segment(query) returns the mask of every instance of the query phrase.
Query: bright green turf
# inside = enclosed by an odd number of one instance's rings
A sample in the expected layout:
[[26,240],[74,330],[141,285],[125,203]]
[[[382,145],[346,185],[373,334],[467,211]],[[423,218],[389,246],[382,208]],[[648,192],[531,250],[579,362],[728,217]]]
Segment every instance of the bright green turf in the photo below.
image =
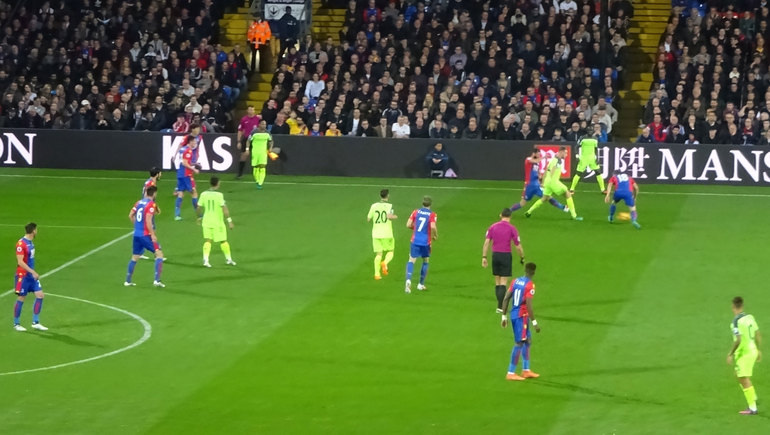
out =
[[[187,200],[184,206],[185,221],[173,222],[172,173],[160,183],[158,231],[167,258],[164,290],[153,289],[151,261],[137,265],[135,289],[122,286],[131,243],[128,238],[42,280],[46,292],[93,300],[134,312],[152,323],[153,337],[138,348],[105,359],[50,371],[0,377],[5,404],[0,410],[0,433],[48,434],[351,433],[468,434],[523,430],[532,434],[767,433],[768,418],[737,416],[746,403],[725,359],[729,344],[730,298],[741,293],[761,326],[770,325],[770,303],[766,286],[769,198],[761,188],[642,186],[639,232],[626,224],[608,225],[605,206],[593,183],[582,183],[575,204],[587,221],[576,223],[546,205],[530,219],[514,214],[529,259],[538,263],[535,309],[543,329],[532,345],[533,367],[543,378],[514,384],[504,380],[512,342],[510,330],[500,329],[490,272],[479,267],[484,231],[502,209],[518,199],[520,183],[270,177],[263,192],[225,176],[224,192],[237,226],[229,235],[237,267],[227,268],[217,247],[212,250],[213,270],[200,267],[200,235]],[[2,169],[0,183],[4,198],[0,214],[0,245],[7,253],[0,269],[10,289],[13,266],[12,247],[29,219],[41,224],[36,253],[41,273],[129,232],[127,213],[139,194],[145,174],[75,171],[23,171]],[[121,313],[53,296],[46,299],[42,319],[51,332],[18,334],[10,329],[13,296],[1,298],[6,328],[0,328],[0,373],[58,364],[102,354],[130,344],[142,336],[142,325]],[[403,223],[424,194],[433,195],[439,230],[426,293],[403,294],[403,272],[409,239]],[[388,277],[377,283],[372,280],[369,228],[364,218],[381,185],[390,187],[397,215],[397,254]],[[764,361],[756,366],[755,381],[760,398],[770,397],[770,381]],[[30,323],[31,300],[25,305],[23,324]],[[20,178],[12,174],[82,178]],[[55,228],[68,225],[98,228]]]

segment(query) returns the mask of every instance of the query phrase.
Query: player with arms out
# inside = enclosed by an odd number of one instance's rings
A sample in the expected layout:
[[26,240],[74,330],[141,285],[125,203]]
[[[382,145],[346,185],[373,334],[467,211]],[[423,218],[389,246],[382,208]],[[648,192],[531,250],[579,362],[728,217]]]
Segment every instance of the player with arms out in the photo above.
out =
[[[610,204],[608,220],[611,224],[614,220],[617,205],[621,200],[629,207],[630,211],[631,223],[636,229],[640,229],[641,225],[637,222],[638,216],[636,206],[636,200],[639,190],[638,185],[633,178],[619,171],[616,171],[609,181],[609,186],[606,192],[605,202]],[[614,186],[615,191],[611,203],[610,198]]]
[[506,291],[508,280],[512,275],[512,265],[511,242],[515,245],[518,254],[520,258],[520,263],[524,265],[524,253],[516,227],[510,223],[511,209],[504,209],[500,215],[500,220],[489,227],[486,233],[482,251],[482,267],[486,268],[488,265],[487,254],[491,243],[492,247],[492,271],[495,281],[495,292],[497,299],[497,313],[503,313],[502,304]]
[[407,228],[412,229],[413,231],[410,248],[410,256],[407,264],[405,292],[411,294],[411,280],[416,260],[418,257],[422,258],[422,262],[420,274],[420,279],[417,289],[421,291],[426,289],[425,281],[428,271],[432,240],[436,240],[438,236],[436,223],[437,219],[436,213],[431,210],[432,200],[430,196],[424,196],[422,203],[423,207],[413,211],[407,222]]
[[157,207],[155,201],[157,189],[154,185],[147,188],[145,197],[137,202],[130,211],[129,218],[134,225],[133,248],[132,257],[128,265],[127,274],[124,286],[133,286],[136,284],[132,282],[132,276],[137,262],[145,250],[155,253],[155,272],[153,285],[157,287],[166,287],[161,281],[161,277],[163,261],[163,254],[156,235],[154,218],[157,212]]
[[268,153],[273,151],[273,140],[271,135],[267,130],[267,121],[261,120],[256,131],[252,133],[248,140],[250,147],[252,161],[253,173],[254,178],[257,184],[257,189],[262,189],[266,176],[266,168],[268,161]]
[[218,191],[220,184],[220,180],[216,177],[212,177],[210,181],[211,188],[201,194],[199,204],[199,214],[203,231],[204,244],[203,245],[203,265],[210,268],[209,255],[211,251],[212,241],[220,244],[221,249],[225,256],[227,265],[236,265],[232,258],[229,244],[227,241],[227,229],[225,225],[225,220],[230,229],[233,229],[234,225],[222,193]]
[[737,378],[742,388],[749,407],[739,413],[745,415],[754,415],[758,413],[756,401],[757,397],[755,389],[751,381],[754,363],[761,360],[761,353],[759,349],[761,338],[759,328],[753,316],[745,313],[743,308],[744,302],[742,297],[735,297],[732,301],[732,310],[735,317],[731,323],[730,327],[732,331],[734,340],[727,357],[728,365],[734,365]]
[[[534,315],[532,307],[532,299],[535,293],[535,286],[532,280],[536,270],[536,265],[528,262],[525,266],[525,276],[517,278],[512,284],[505,296],[503,303],[503,311],[501,325],[504,329],[507,325],[508,319],[505,313],[508,309],[509,303],[512,303],[510,314],[510,321],[513,330],[515,343],[506,377],[507,380],[521,381],[530,378],[538,378],[540,375],[531,371],[530,366],[530,354],[531,338],[530,323],[539,334],[540,329]],[[523,358],[521,375],[516,374],[519,357]]]
[[49,330],[39,322],[39,317],[42,307],[44,296],[39,279],[39,275],[35,270],[35,247],[33,242],[37,234],[37,225],[34,223],[30,223],[25,226],[25,236],[18,240],[15,247],[17,262],[14,291],[17,296],[14,311],[14,330],[21,332],[27,331],[20,323],[22,307],[27,295],[32,292],[35,296],[35,300],[33,308],[33,319],[31,327],[36,330],[44,331]]
[[[525,188],[522,194],[522,199],[517,203],[512,205],[510,209],[513,212],[522,208],[535,196],[539,197],[543,197],[543,191],[541,187],[539,165],[542,160],[542,156],[539,150],[534,149],[530,157],[525,160]],[[555,207],[565,212],[569,212],[568,208],[560,203],[554,198],[550,198],[549,203]]]
[[194,166],[196,159],[198,143],[198,139],[194,136],[188,136],[188,144],[180,149],[181,158],[177,171],[177,197],[175,207],[175,220],[181,220],[181,207],[184,196],[184,192],[190,192],[192,199],[193,210],[197,210],[198,204],[198,196],[193,175],[199,173],[199,169]]
[[565,195],[568,208],[573,220],[582,221],[583,218],[577,216],[572,195],[564,184],[560,180],[562,163],[567,154],[567,146],[562,146],[555,156],[549,160],[546,171],[544,181],[544,193],[542,197],[532,205],[532,206],[525,214],[526,217],[530,217],[532,213],[546,201],[550,201],[554,195]]
[[[371,205],[370,209],[367,216],[367,222],[372,222],[372,235],[373,249],[375,254],[374,265],[374,280],[381,280],[381,275],[388,275],[388,266],[394,255],[394,240],[392,226],[392,220],[397,219],[392,206],[389,202],[389,189],[384,189],[379,192],[381,200]],[[383,261],[383,252],[385,252],[385,256]]]
[[577,168],[576,173],[573,177],[570,189],[570,193],[574,193],[578,183],[588,169],[595,172],[598,185],[601,192],[605,194],[605,185],[603,177],[601,175],[601,171],[597,161],[596,151],[598,147],[598,140],[594,138],[584,137],[577,142],[580,150],[578,157],[579,162]]

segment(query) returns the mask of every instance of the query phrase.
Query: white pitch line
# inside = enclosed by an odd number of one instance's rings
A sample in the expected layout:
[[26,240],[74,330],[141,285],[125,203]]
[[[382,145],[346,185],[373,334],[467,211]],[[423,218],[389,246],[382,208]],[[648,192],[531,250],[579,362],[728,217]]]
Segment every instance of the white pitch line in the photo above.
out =
[[143,326],[144,332],[142,336],[136,341],[127,346],[110,352],[84,359],[49,366],[23,370],[1,373],[0,376],[13,375],[52,370],[75,365],[87,363],[112,356],[130,350],[139,346],[148,340],[152,334],[152,328],[150,323],[138,315],[123,309],[112,306],[88,300],[63,295],[53,294],[48,294],[48,296],[53,296],[94,305],[112,310],[128,316],[139,322]]
[[[727,193],[711,192],[668,192],[643,190],[642,195],[700,196],[725,197],[740,197],[769,198],[770,194]],[[471,186],[446,186],[424,185],[395,185],[387,185],[392,188],[420,189],[451,190],[502,191],[507,192],[521,190],[521,188],[515,188]],[[98,177],[31,175],[10,174],[0,174],[0,177],[59,179],[86,180],[101,180],[130,181],[134,182],[141,181],[139,178],[117,177]],[[329,187],[353,187],[380,188],[384,186],[382,183],[375,184],[357,183],[329,183],[307,182],[295,182],[273,181],[268,184],[279,185]],[[594,190],[579,190],[580,193],[592,193],[597,192]],[[250,181],[241,181],[236,183],[253,183]],[[511,180],[512,182],[521,183],[521,181],[515,180]]]
[[[87,252],[61,265],[60,266],[41,275],[40,274],[40,278],[45,278],[54,274],[86,258],[114,244],[119,242],[133,234],[133,231],[123,235]],[[0,297],[3,297],[13,292],[13,289],[12,289],[0,294]]]
[[[66,229],[86,229],[109,230],[126,230],[126,227],[97,226],[86,226],[64,225],[50,225],[43,223],[38,225],[45,228]],[[6,224],[0,223],[0,227],[15,227],[22,228],[27,224]]]

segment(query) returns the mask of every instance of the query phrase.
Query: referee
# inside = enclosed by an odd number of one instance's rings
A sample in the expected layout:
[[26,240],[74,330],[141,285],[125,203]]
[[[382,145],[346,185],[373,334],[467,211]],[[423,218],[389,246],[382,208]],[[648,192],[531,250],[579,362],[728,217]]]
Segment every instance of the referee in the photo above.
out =
[[495,280],[495,292],[497,300],[497,313],[503,313],[502,304],[507,288],[508,280],[512,275],[512,262],[511,241],[515,246],[522,265],[524,262],[524,252],[522,247],[517,229],[510,222],[511,210],[505,207],[500,215],[500,220],[490,226],[486,233],[485,239],[482,252],[482,267],[486,268],[488,264],[487,254],[491,243],[492,247],[492,270]]

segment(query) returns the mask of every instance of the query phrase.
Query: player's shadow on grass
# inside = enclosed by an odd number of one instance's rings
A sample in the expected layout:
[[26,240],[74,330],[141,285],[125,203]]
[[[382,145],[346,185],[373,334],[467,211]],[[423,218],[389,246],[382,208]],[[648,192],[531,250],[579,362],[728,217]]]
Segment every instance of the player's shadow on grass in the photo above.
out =
[[635,397],[625,396],[595,389],[567,383],[548,381],[539,379],[530,382],[547,387],[570,391],[583,394],[605,398],[620,403],[643,404],[663,406],[669,405],[667,403],[654,400]]
[[86,322],[80,322],[60,324],[56,327],[60,329],[67,328],[78,328],[85,327],[104,326],[122,323],[132,323],[136,320],[129,318],[123,318],[119,319],[101,320]]
[[557,303],[553,304],[545,303],[541,306],[549,308],[567,307],[586,306],[609,305],[626,303],[630,300],[626,298],[621,298],[617,299],[611,299],[589,300],[584,300],[572,302]]
[[[171,288],[167,287],[162,290],[164,293],[168,293],[180,295],[185,296],[189,296],[206,299],[215,300],[231,300],[234,298],[220,292],[200,293],[185,290],[181,290],[177,288]],[[192,282],[201,283],[198,279],[197,281],[189,281]],[[221,279],[217,279],[217,281],[221,281]]]
[[574,323],[582,324],[587,325],[591,325],[623,327],[628,325],[622,323],[605,321],[588,319],[573,317],[553,316],[549,316],[539,315],[538,318],[557,322]]
[[106,347],[100,344],[99,344],[78,339],[68,335],[48,331],[44,333],[33,334],[36,337],[42,338],[56,341],[69,345],[74,346],[85,347],[102,348]]
[[620,367],[569,372],[549,374],[550,378],[567,377],[573,378],[577,376],[595,376],[618,375],[625,375],[649,373],[679,369],[686,366],[681,364],[679,365],[671,365],[640,367]]

